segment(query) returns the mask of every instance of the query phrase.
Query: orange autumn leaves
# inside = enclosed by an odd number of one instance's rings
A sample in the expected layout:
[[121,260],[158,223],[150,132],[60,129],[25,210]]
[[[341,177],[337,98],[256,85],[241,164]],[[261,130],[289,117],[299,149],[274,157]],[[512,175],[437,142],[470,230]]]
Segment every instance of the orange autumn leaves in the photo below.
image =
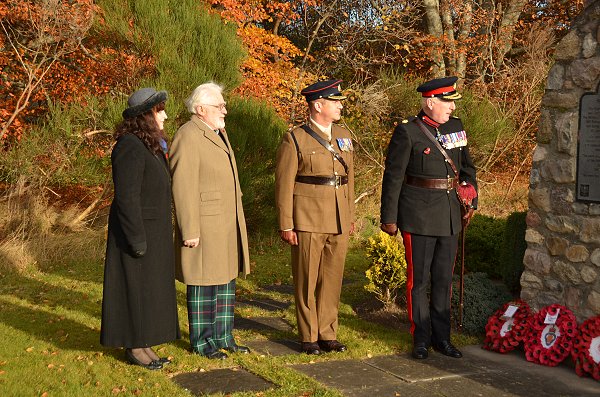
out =
[[118,46],[111,46],[111,38],[88,34],[94,19],[99,17],[102,25],[101,11],[92,0],[50,0],[43,2],[10,0],[0,4],[0,17],[2,25],[0,31],[0,47],[6,49],[0,53],[0,96],[3,100],[0,110],[0,147],[21,140],[27,127],[47,112],[50,101],[61,104],[83,101],[86,96],[107,94],[113,88],[136,83],[134,78],[154,73],[151,59],[141,57]]
[[[303,55],[302,51],[298,48],[287,38],[278,34],[278,29],[281,23],[289,23],[296,20],[300,17],[297,12],[298,1],[225,0],[207,0],[214,10],[226,21],[237,23],[237,33],[247,49],[248,55],[242,66],[244,82],[234,91],[243,96],[250,96],[260,98],[272,105],[283,119],[289,120],[292,109],[296,107],[301,100],[295,93],[302,88],[304,83],[299,80],[302,74],[299,68],[295,66],[294,60]],[[317,4],[317,0],[303,1],[303,6],[313,6]],[[311,79],[311,74],[304,78]]]

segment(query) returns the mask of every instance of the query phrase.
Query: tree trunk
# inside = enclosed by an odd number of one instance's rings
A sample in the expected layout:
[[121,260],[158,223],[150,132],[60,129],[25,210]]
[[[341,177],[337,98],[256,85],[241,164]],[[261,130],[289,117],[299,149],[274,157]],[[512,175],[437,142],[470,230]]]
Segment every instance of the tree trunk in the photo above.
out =
[[454,25],[452,17],[452,7],[447,0],[442,0],[441,5],[441,17],[443,24],[444,37],[446,41],[445,59],[447,60],[447,74],[452,75],[456,74],[457,58],[457,54],[456,43],[454,33]]
[[436,40],[432,45],[432,52],[431,59],[433,63],[432,71],[433,77],[443,77],[446,73],[446,68],[443,55],[443,28],[440,13],[439,0],[423,0],[423,4],[425,9],[427,26],[428,33]]
[[502,19],[499,26],[497,34],[497,52],[495,62],[495,68],[498,70],[504,62],[505,57],[509,52],[511,50],[515,26],[524,7],[528,0],[511,0],[502,16]]
[[462,21],[460,25],[460,29],[458,35],[458,41],[460,45],[460,48],[457,55],[456,70],[456,75],[462,82],[466,75],[466,67],[467,65],[466,60],[467,48],[469,45],[468,40],[472,25],[473,15],[473,8],[471,0],[467,0],[464,4],[464,9],[462,15]]

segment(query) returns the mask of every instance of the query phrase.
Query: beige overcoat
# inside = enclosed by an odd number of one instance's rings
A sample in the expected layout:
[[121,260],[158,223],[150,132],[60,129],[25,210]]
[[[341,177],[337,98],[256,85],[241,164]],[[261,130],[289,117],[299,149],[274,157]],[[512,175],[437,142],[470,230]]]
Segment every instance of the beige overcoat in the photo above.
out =
[[[246,275],[250,272],[247,234],[236,162],[226,132],[222,131],[225,141],[197,116],[193,115],[190,121],[180,127],[174,137],[170,151],[173,197],[176,216],[175,236],[176,266],[176,278],[185,284],[203,286],[226,284],[237,277],[240,272]],[[200,237],[199,246],[193,248],[183,247],[183,241]]]

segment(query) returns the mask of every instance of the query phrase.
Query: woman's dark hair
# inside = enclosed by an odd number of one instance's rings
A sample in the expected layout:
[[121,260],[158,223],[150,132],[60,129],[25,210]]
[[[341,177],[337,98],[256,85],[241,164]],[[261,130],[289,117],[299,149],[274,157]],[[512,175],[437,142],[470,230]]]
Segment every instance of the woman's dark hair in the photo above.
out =
[[161,139],[166,140],[166,136],[163,131],[158,128],[153,112],[159,112],[165,109],[165,103],[163,102],[157,105],[151,110],[141,115],[128,119],[123,120],[120,124],[117,125],[114,135],[115,140],[128,133],[136,135],[150,151],[156,154],[162,154],[163,152],[160,143]]

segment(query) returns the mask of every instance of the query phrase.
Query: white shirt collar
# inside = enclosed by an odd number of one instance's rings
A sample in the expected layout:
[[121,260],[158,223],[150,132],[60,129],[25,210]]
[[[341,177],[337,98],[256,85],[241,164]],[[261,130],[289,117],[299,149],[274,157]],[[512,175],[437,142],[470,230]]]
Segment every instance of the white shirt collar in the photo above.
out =
[[331,140],[332,136],[332,126],[330,123],[329,127],[325,127],[321,125],[316,122],[311,118],[310,119],[311,123],[312,123],[323,133],[328,136],[328,140]]

